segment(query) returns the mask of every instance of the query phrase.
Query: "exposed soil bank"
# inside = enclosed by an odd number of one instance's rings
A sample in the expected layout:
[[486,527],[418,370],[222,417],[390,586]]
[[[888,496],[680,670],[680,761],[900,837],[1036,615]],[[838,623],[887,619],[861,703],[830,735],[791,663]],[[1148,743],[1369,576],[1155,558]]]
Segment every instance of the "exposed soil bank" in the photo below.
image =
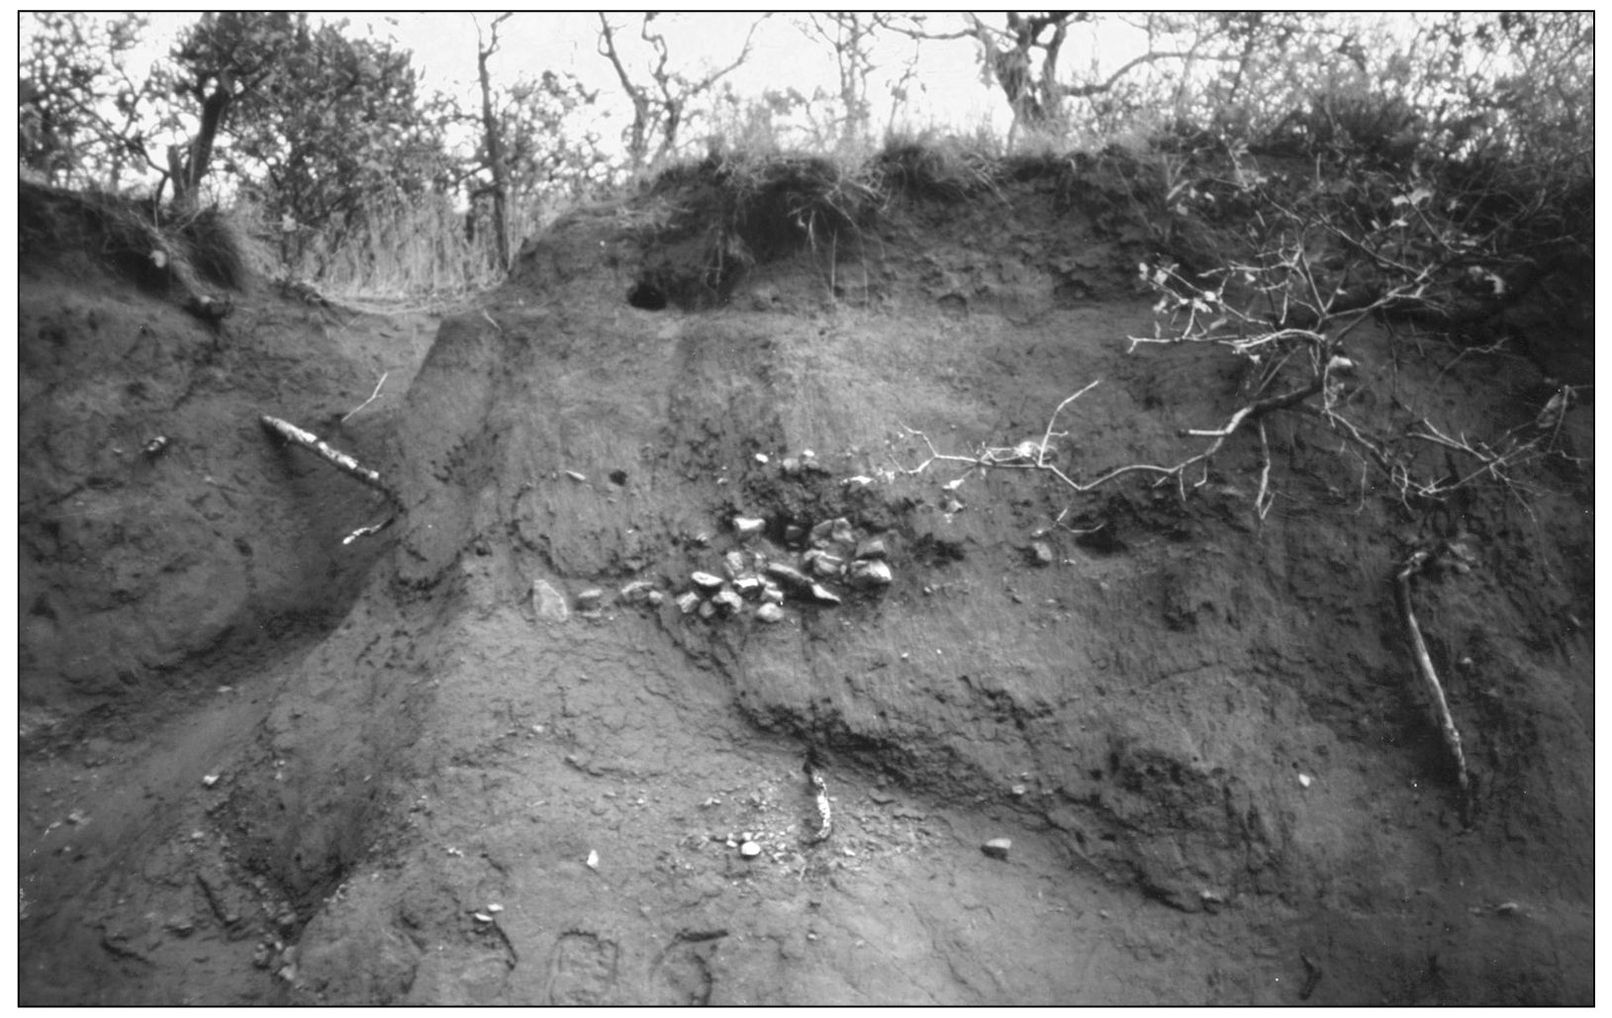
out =
[[[1059,464],[1078,474],[1175,457],[1182,429],[1218,426],[1239,405],[1240,363],[1218,350],[1126,346],[1154,325],[1131,280],[1158,237],[1095,170],[1079,202],[1065,180],[1026,174],[991,197],[910,196],[875,220],[838,223],[834,244],[747,237],[742,271],[709,276],[709,233],[645,230],[665,206],[649,200],[581,211],[526,247],[510,284],[442,323],[348,315],[249,290],[220,331],[79,262],[44,260],[22,279],[22,1001],[29,1003],[1585,1003],[1593,999],[1593,404],[1573,406],[1563,435],[1574,455],[1529,466],[1527,501],[1484,489],[1433,514],[1409,512],[1311,419],[1273,415],[1267,429],[1279,496],[1263,521],[1253,510],[1261,447],[1241,435],[1188,494],[1135,480],[1077,496],[1042,473],[922,464],[930,449],[964,454],[1041,439],[1060,400],[1099,380],[1057,420]],[[1462,350],[1376,322],[1350,337],[1361,410],[1415,407],[1454,431],[1480,436],[1533,418],[1549,391],[1539,356]],[[837,606],[788,590],[781,622],[679,608],[693,572],[766,573],[760,559],[807,569],[811,528],[843,518],[859,546],[876,539],[893,578],[886,588],[828,580]],[[1467,812],[1417,687],[1390,580],[1411,549],[1455,545],[1467,558],[1418,582],[1416,604],[1466,745],[1477,791]],[[259,412],[305,425],[382,472],[403,504],[394,526],[348,545],[342,537],[392,514],[382,497],[262,432]],[[810,750],[828,787],[834,826],[825,841],[803,765]],[[387,396],[344,422],[388,370]],[[637,580],[666,595],[658,602],[621,592]],[[1005,860],[979,846],[1011,837]]]

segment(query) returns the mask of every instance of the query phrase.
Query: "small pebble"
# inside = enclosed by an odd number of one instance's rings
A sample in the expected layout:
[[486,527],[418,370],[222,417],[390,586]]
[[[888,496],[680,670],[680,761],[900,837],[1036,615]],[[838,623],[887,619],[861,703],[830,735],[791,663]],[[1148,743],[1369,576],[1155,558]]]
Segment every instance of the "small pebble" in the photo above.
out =
[[981,847],[983,852],[988,856],[999,859],[1007,859],[1013,842],[1008,838],[994,838],[984,843]]
[[761,847],[756,842],[747,840],[741,845],[739,849],[741,856],[748,858],[753,858],[757,856],[761,853]]
[[599,857],[596,850],[590,850],[586,860],[586,864],[589,868],[597,870],[599,863]]
[[836,605],[841,603],[841,598],[820,584],[812,583],[810,589],[811,593],[814,598],[821,603],[832,604]]
[[785,612],[775,603],[769,601],[759,606],[756,611],[756,618],[764,623],[775,624],[781,622],[785,619]]

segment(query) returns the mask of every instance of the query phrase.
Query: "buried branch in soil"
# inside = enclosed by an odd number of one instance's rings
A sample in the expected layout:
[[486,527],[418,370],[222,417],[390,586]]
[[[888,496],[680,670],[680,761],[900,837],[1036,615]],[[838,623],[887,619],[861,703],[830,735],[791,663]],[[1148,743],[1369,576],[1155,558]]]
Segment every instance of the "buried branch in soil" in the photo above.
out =
[[1469,777],[1460,735],[1450,711],[1443,687],[1438,678],[1418,623],[1413,612],[1411,597],[1411,580],[1428,562],[1430,555],[1426,550],[1419,550],[1409,557],[1396,574],[1397,597],[1402,618],[1409,636],[1418,675],[1430,701],[1434,720],[1439,728],[1456,767],[1463,815],[1467,813],[1470,797]]
[[[382,493],[395,506],[401,506],[400,498],[382,481],[378,472],[365,467],[353,457],[334,448],[314,434],[278,418],[260,414],[260,421],[265,428],[289,442],[307,449],[341,472]],[[390,525],[394,519],[388,518],[380,523],[359,528],[351,533],[343,540],[343,544],[351,544],[355,539],[377,533]]]

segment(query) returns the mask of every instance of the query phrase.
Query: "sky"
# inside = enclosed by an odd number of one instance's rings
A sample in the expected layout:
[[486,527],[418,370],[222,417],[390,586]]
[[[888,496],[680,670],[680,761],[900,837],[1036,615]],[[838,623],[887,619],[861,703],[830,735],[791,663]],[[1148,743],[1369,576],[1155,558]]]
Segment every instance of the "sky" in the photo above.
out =
[[[916,43],[907,38],[883,32],[875,43],[876,74],[870,85],[875,139],[888,127],[914,131],[931,129],[968,135],[983,127],[996,138],[1006,137],[1012,114],[999,89],[983,81],[978,42],[972,38]],[[596,123],[584,125],[610,151],[631,119],[631,106],[609,62],[598,54],[599,20],[592,12],[517,12],[500,27],[500,48],[489,64],[496,89],[539,78],[545,70],[573,75],[598,95]],[[476,76],[477,23],[489,27],[495,13],[318,12],[314,19],[347,21],[350,37],[373,37],[410,51],[426,92],[440,91],[457,97],[465,110],[480,108]],[[793,88],[808,96],[816,89],[837,94],[836,63],[828,43],[799,30],[806,13],[776,13],[759,22],[749,58],[724,80],[741,96],[759,97],[765,89]],[[758,15],[729,13],[665,13],[654,23],[667,37],[672,67],[692,77],[734,61]],[[1059,62],[1062,76],[1101,79],[1147,47],[1140,30],[1126,30],[1109,18],[1103,28],[1083,27],[1069,33]],[[134,58],[136,72],[165,56],[179,32],[195,22],[195,13],[152,13],[146,43]],[[647,82],[649,48],[639,37],[640,16],[631,12],[610,15],[622,53],[638,82]],[[918,54],[908,99],[893,121],[889,84],[906,70]],[[932,14],[928,25],[936,31],[955,31],[967,27],[962,13]],[[698,151],[708,129],[696,121],[683,131],[684,153]],[[1001,25],[1001,14],[981,14],[987,24]]]
[[[500,27],[501,48],[489,66],[497,81],[506,84],[550,70],[571,72],[627,115],[625,100],[609,62],[596,51],[600,23],[595,13],[518,13]],[[742,95],[758,95],[766,88],[794,87],[807,94],[819,86],[832,93],[837,90],[835,61],[826,43],[809,39],[795,25],[805,15],[775,14],[762,21],[754,34],[750,58],[726,79]],[[366,26],[383,39],[389,37],[412,50],[429,86],[473,93],[475,80],[476,28],[471,14],[347,15],[353,27]],[[920,77],[926,93],[912,114],[921,122],[933,119],[965,123],[996,114],[1001,103],[981,82],[975,42],[925,42],[921,51]],[[739,55],[756,16],[738,13],[681,13],[664,15],[655,24],[666,35],[673,65],[689,72],[728,65]],[[624,57],[643,56],[648,50],[638,37],[638,16],[627,13],[610,15]],[[891,39],[878,50],[884,78],[899,73],[915,48],[910,41]],[[878,86],[876,99],[888,97],[888,90]],[[485,26],[491,15],[478,17]]]
[[[500,48],[488,65],[496,88],[539,77],[544,70],[573,73],[587,88],[600,91],[601,136],[613,143],[631,118],[631,108],[608,61],[596,51],[600,25],[596,13],[517,13],[500,27]],[[394,42],[411,53],[427,92],[438,90],[458,97],[471,109],[480,104],[476,80],[477,20],[486,29],[496,14],[325,12],[314,17],[349,22],[348,35]],[[986,122],[1005,132],[1009,113],[1005,102],[981,80],[977,43],[967,40],[925,42],[921,48],[916,87],[903,115],[904,126],[921,129],[936,125],[966,131]],[[781,13],[765,18],[756,30],[749,59],[725,79],[739,94],[759,96],[764,89],[793,87],[808,95],[819,86],[832,95],[838,90],[834,56],[825,41],[810,39],[795,26],[806,15]],[[666,35],[673,67],[692,75],[733,62],[757,16],[738,13],[676,13],[662,15],[655,24]],[[871,89],[876,129],[881,130],[890,120],[889,82],[904,70],[916,47],[910,40],[891,38],[880,45],[874,60],[881,65]],[[148,42],[137,60],[156,61],[167,51],[178,32],[195,21],[195,14],[152,14]],[[637,14],[611,14],[622,56],[644,68],[648,47],[639,39]],[[963,27],[961,15],[939,15],[948,30]]]

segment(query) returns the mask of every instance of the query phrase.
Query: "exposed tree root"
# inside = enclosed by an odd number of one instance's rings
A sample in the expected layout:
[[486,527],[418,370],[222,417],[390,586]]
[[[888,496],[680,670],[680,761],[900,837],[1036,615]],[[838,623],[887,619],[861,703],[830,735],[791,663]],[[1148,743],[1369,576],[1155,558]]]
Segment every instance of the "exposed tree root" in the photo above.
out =
[[809,843],[819,843],[827,840],[832,831],[832,810],[826,790],[826,782],[819,769],[814,755],[809,755],[804,769],[813,788],[819,819],[819,827],[808,839]]
[[402,505],[397,496],[381,479],[379,473],[363,466],[354,458],[332,447],[314,434],[273,416],[261,414],[260,421],[265,427],[287,441],[312,451],[335,468],[384,494],[396,505]]
[[1446,697],[1433,665],[1419,626],[1413,613],[1411,599],[1411,580],[1425,565],[1430,557],[1428,551],[1420,550],[1409,557],[1396,575],[1399,608],[1411,641],[1418,675],[1426,689],[1433,710],[1435,723],[1439,726],[1446,745],[1454,759],[1461,796],[1461,810],[1464,819],[1468,813],[1470,794],[1469,776],[1460,736],[1449,709]]
[[340,419],[343,424],[357,413],[375,401],[381,395],[381,391],[390,372],[383,372],[380,377],[374,390],[371,396],[358,406],[349,412]]

